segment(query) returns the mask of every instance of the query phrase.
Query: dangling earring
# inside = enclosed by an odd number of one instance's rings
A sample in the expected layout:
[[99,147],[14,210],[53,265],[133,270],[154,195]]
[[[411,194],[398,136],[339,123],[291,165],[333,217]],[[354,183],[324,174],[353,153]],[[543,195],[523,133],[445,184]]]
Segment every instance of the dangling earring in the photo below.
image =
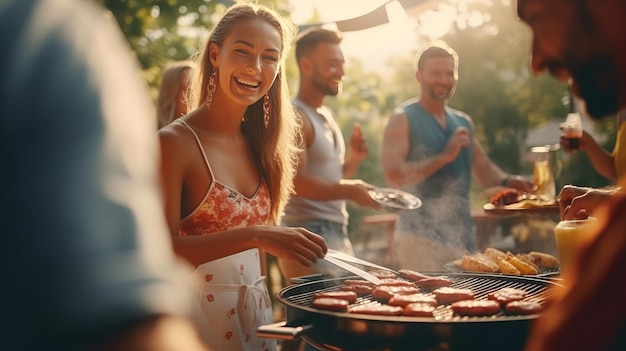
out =
[[267,128],[269,124],[270,114],[270,107],[269,102],[270,104],[270,98],[268,94],[266,92],[266,95],[264,97],[263,108],[264,116],[264,124],[265,128]]
[[206,103],[207,109],[210,109],[210,105],[214,94],[216,89],[216,83],[217,71],[212,71],[214,72],[210,75],[208,84],[207,88],[208,92],[207,99]]

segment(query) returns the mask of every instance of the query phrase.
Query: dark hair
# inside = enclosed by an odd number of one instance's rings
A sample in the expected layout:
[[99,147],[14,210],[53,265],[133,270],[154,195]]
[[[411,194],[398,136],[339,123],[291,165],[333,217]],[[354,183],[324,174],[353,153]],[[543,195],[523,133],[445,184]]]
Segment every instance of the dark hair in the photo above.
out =
[[314,49],[318,43],[325,43],[340,44],[343,38],[341,33],[336,31],[331,30],[320,27],[313,27],[302,32],[296,39],[296,50],[295,48],[296,59],[299,63],[300,58],[306,55]]
[[458,66],[458,55],[453,49],[448,46],[444,44],[437,44],[429,47],[423,51],[418,57],[416,64],[416,70],[421,71],[423,67],[423,62],[429,59],[434,58],[453,58],[455,70]]

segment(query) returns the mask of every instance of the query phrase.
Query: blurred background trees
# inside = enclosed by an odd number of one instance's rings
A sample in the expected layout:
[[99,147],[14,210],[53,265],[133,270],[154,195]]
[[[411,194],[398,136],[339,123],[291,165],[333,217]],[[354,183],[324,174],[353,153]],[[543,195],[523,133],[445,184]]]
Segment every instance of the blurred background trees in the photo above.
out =
[[[188,59],[198,51],[202,43],[206,38],[215,21],[219,19],[226,9],[234,1],[226,0],[96,0],[108,9],[120,26],[137,58],[140,63],[147,86],[152,97],[156,98],[162,70],[168,62]],[[288,0],[257,0],[257,2],[271,6],[286,16]]]
[[[528,135],[537,127],[549,121],[563,120],[570,109],[568,87],[546,75],[534,76],[529,70],[530,32],[525,25],[515,19],[514,0],[442,0],[428,12],[455,11],[455,19],[441,36],[434,38],[425,34],[421,14],[409,18],[414,22],[419,47],[423,48],[432,39],[442,39],[458,52],[460,58],[458,86],[449,106],[465,111],[472,116],[477,127],[477,135],[492,159],[506,171],[532,176],[532,161],[524,157],[530,145],[525,144]],[[146,84],[154,98],[160,81],[161,71],[167,62],[187,59],[196,52],[212,26],[231,2],[227,0],[97,0],[108,9],[120,25],[141,65]],[[344,50],[348,59],[342,92],[337,98],[328,98],[325,102],[334,110],[347,139],[354,123],[360,123],[369,142],[370,156],[362,163],[357,176],[376,185],[386,186],[380,164],[380,146],[386,121],[394,107],[420,93],[413,72],[414,54],[389,58],[385,66],[376,70],[366,69],[363,61]],[[563,155],[559,150],[556,156],[561,161],[557,189],[566,182],[581,185],[602,186],[609,183],[596,173],[584,154]],[[605,136],[605,148],[612,149],[615,137],[615,120],[610,118],[596,125],[596,131]],[[296,93],[298,77],[295,61],[292,54],[287,63],[286,72],[292,93]],[[288,16],[292,8],[289,0],[258,0],[271,6]],[[357,230],[362,217],[373,212],[350,206],[352,230]],[[474,206],[479,206],[486,201],[477,189],[473,192]],[[400,46],[407,46],[408,35],[388,39]],[[306,23],[320,23],[319,15],[315,11]],[[376,42],[363,42],[362,45],[377,46]],[[558,142],[559,135],[554,135],[554,143]]]

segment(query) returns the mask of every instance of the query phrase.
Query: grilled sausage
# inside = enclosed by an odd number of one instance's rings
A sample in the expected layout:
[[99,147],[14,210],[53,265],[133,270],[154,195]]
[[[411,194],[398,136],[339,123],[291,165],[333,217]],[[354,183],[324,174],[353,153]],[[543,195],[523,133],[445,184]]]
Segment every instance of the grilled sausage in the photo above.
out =
[[397,276],[394,272],[380,269],[381,270],[372,270],[367,273],[369,273],[375,276],[380,279],[389,279],[396,278]]
[[403,311],[403,315],[407,316],[426,317],[433,317],[433,313],[436,308],[430,304],[424,303],[412,303],[406,306],[405,306]]
[[413,281],[418,281],[424,279],[432,277],[412,270],[406,269],[401,269],[397,271],[401,277],[408,280]]
[[339,290],[344,291],[351,291],[355,292],[358,296],[364,296],[369,295],[373,291],[374,287],[369,285],[361,285],[356,284],[352,285],[344,285],[340,286]]
[[325,292],[318,292],[314,294],[314,299],[321,298],[333,298],[345,300],[349,302],[351,304],[355,302],[356,302],[357,298],[358,297],[356,292],[352,291],[327,291]]
[[317,298],[313,300],[312,305],[313,307],[326,310],[341,311],[346,311],[349,305],[349,302],[343,299],[331,298]]
[[442,287],[444,287],[452,285],[453,281],[448,278],[444,276],[439,276],[435,277],[432,277],[424,279],[417,281],[417,285],[421,288],[426,289],[434,289]]
[[470,300],[474,299],[474,293],[469,289],[456,288],[448,287],[444,287],[436,289],[432,292],[436,297],[439,304],[450,304],[457,301]]
[[365,285],[373,287],[376,285],[373,283],[363,279],[347,279],[343,281],[344,286],[345,285]]
[[419,292],[419,289],[416,287],[394,286],[378,286],[373,290],[371,294],[373,298],[377,300],[382,302],[386,302],[394,296],[399,295],[414,294]]
[[404,308],[398,306],[382,305],[361,305],[350,308],[348,312],[352,313],[363,314],[379,315],[392,316],[398,316],[402,315]]
[[390,298],[387,304],[394,306],[399,306],[403,307],[413,303],[419,303],[428,304],[433,306],[437,306],[437,301],[435,297],[431,295],[427,294],[417,293],[418,294],[400,295],[396,295]]
[[491,300],[461,300],[463,301],[458,301],[451,304],[451,308],[456,314],[464,316],[487,316],[496,314],[501,311],[500,305],[498,302]]
[[507,287],[508,288],[503,288],[496,291],[492,292],[487,295],[487,299],[496,301],[502,305],[505,305],[510,302],[515,301],[522,300],[526,297],[528,293],[524,290],[520,289]]
[[527,301],[514,301],[505,305],[504,309],[506,314],[523,315],[535,314],[539,313],[543,311],[543,306],[537,302]]
[[555,257],[546,253],[534,251],[530,251],[527,255],[534,263],[540,267],[551,269],[556,268],[560,265],[559,260]]
[[386,279],[381,279],[381,281],[378,286],[401,286],[416,287],[416,284],[413,282],[392,278],[384,278]]

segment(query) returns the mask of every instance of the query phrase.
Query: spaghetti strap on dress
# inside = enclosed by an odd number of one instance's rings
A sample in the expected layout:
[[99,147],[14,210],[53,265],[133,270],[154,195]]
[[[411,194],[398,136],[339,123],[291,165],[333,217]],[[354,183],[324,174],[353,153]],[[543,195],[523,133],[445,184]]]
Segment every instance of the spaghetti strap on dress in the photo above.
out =
[[[198,286],[196,293],[198,314],[202,316],[205,328],[200,332],[211,350],[271,351],[277,349],[276,340],[260,338],[255,334],[258,326],[273,323],[273,314],[271,302],[265,279],[261,274],[259,250],[254,248],[202,264],[196,269],[192,276]],[[191,213],[181,220],[179,236],[200,235],[210,235],[215,232],[246,226],[266,224],[269,217],[270,199],[266,183],[262,181],[256,193],[249,198],[217,181],[214,176],[201,142],[196,132],[182,119],[176,120],[192,132],[212,178],[211,183],[203,200]]]

